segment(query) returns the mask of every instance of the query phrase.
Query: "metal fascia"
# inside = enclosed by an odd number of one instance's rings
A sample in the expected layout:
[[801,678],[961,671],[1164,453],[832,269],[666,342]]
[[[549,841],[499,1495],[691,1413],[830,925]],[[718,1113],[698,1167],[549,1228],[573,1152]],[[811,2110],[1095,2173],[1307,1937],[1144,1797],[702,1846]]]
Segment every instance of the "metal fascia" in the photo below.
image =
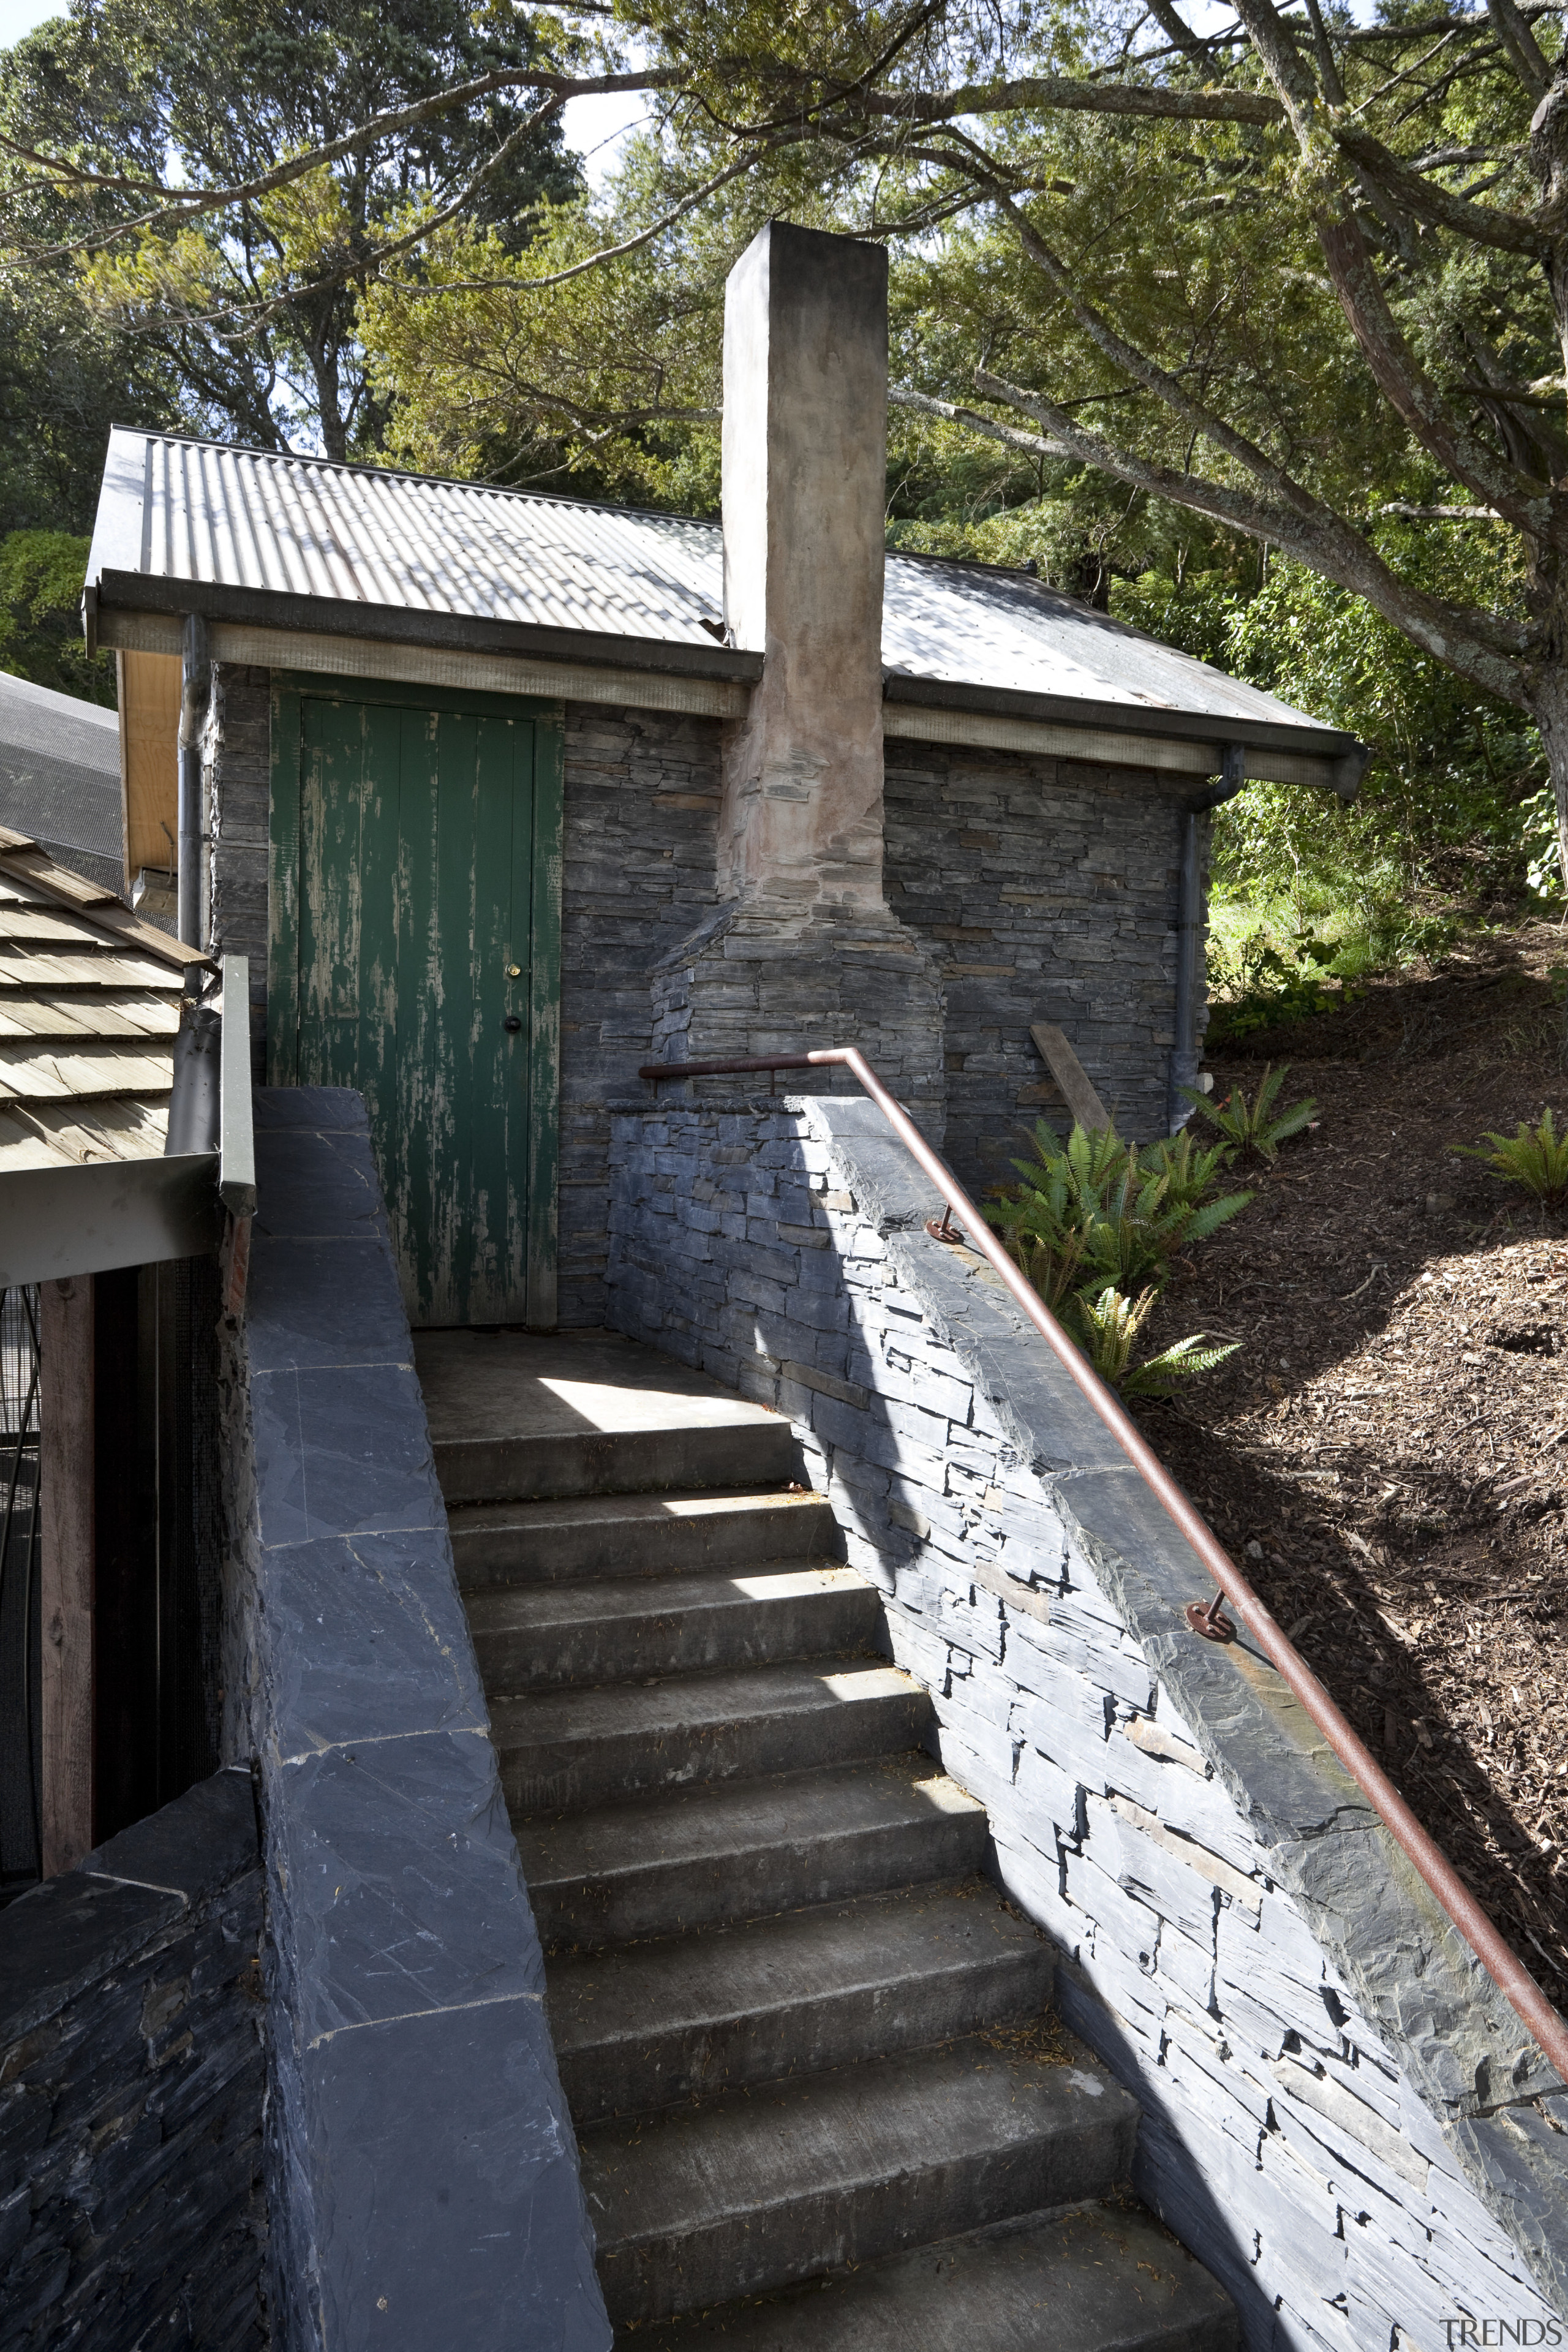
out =
[[[889,743],[903,740],[948,744],[1151,771],[1191,779],[1219,774],[1226,741],[1234,740],[1228,722],[1214,722],[1207,737],[1138,732],[1089,723],[1061,724],[973,711],[884,705],[884,735]],[[1341,761],[1312,751],[1281,751],[1246,745],[1245,762],[1247,778],[1300,783],[1338,791]]]
[[316,634],[453,651],[529,657],[750,684],[762,676],[762,655],[721,646],[579,631],[441,612],[395,607],[300,593],[258,589],[107,571],[97,581],[101,643],[114,643],[109,628],[115,612],[174,614],[197,611],[209,620],[302,634]]
[[1342,760],[1358,748],[1352,734],[1303,723],[1298,727],[1217,712],[1197,712],[1118,701],[1106,701],[933,679],[891,670],[883,675],[886,703],[1110,730],[1121,733],[1202,741],[1206,747],[1229,742],[1322,760]]
[[0,1171],[0,1286],[10,1286],[206,1254],[217,1241],[217,1154],[198,1153]]
[[[209,627],[209,646],[216,661],[292,673],[467,689],[552,700],[732,719],[744,716],[752,688],[744,683],[637,669],[623,670],[429,646],[215,623]],[[122,651],[178,652],[178,625],[167,614],[121,613],[104,615],[102,642]]]

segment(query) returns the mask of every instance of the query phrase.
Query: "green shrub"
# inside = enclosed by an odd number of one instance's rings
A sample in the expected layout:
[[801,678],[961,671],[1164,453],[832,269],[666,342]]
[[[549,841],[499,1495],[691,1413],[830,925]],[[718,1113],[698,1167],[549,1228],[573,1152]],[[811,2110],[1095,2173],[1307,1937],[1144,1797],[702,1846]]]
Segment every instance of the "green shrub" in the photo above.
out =
[[1251,1101],[1239,1087],[1217,1100],[1191,1087],[1183,1088],[1196,1112],[1217,1128],[1226,1141],[1237,1151],[1255,1153],[1271,1163],[1277,1160],[1280,1144],[1305,1128],[1318,1113],[1314,1098],[1304,1098],[1275,1117],[1272,1108],[1289,1070],[1288,1064],[1276,1072],[1266,1063],[1261,1081]]
[[1512,1139],[1488,1130],[1481,1144],[1450,1146],[1454,1152],[1480,1160],[1500,1181],[1519,1184],[1547,1207],[1558,1207],[1568,1196],[1568,1137],[1557,1138],[1552,1108],[1547,1107],[1534,1130],[1522,1122]]
[[1250,1192],[1214,1197],[1229,1152],[1224,1142],[1198,1150],[1188,1132],[1142,1149],[1119,1138],[1114,1128],[1091,1133],[1076,1125],[1065,1144],[1043,1119],[1031,1137],[1033,1158],[1013,1162],[1021,1181],[986,1206],[986,1215],[1040,1297],[1108,1381],[1131,1392],[1159,1392],[1187,1372],[1209,1369],[1234,1349],[1203,1350],[1196,1334],[1140,1367],[1131,1367],[1131,1353],[1175,1255],[1209,1235],[1249,1202]]
[[1183,1379],[1215,1368],[1237,1351],[1239,1343],[1203,1347],[1206,1334],[1192,1335],[1134,1367],[1131,1363],[1131,1351],[1155,1302],[1157,1291],[1147,1286],[1134,1301],[1108,1286],[1096,1297],[1081,1296],[1075,1301],[1083,1333],[1073,1333],[1092,1360],[1095,1370],[1109,1385],[1127,1394],[1166,1394]]
[[1230,1043],[1264,1030],[1341,1009],[1358,1001],[1365,992],[1333,982],[1335,971],[1349,961],[1363,969],[1375,960],[1369,943],[1350,948],[1323,939],[1314,932],[1300,932],[1282,948],[1272,944],[1267,932],[1258,929],[1228,951],[1217,941],[1211,948],[1210,985],[1216,992],[1212,1007],[1208,1034],[1211,1045]]

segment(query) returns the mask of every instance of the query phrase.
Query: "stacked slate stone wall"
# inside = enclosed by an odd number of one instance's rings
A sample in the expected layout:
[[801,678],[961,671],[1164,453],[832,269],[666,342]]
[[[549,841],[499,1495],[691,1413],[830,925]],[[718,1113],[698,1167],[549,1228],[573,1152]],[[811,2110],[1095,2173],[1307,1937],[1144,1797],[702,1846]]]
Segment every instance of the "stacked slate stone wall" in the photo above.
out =
[[1568,2095],[1274,1672],[1244,1643],[1220,1649],[1192,1635],[1182,1612],[1213,1585],[1124,1455],[984,1260],[924,1234],[937,1201],[868,1103],[816,1099],[794,1106],[626,1111],[614,1120],[611,1299],[616,1327],[791,1414],[816,1484],[833,1501],[847,1554],[885,1592],[889,1650],[933,1694],[943,1765],[988,1806],[1000,1883],[1059,1947],[1058,2006],[1142,2102],[1135,2187],[1237,2300],[1250,2352],[1435,2351],[1457,2341],[1552,2343],[1568,2314]]
[[278,2340],[291,2352],[374,2345],[381,2351],[605,2352],[609,2343],[572,2132],[544,2012],[542,1958],[507,1813],[482,1687],[462,1602],[362,1097],[344,1089],[277,1088],[255,1095],[258,1199],[244,1318],[227,1332],[225,1365],[226,1711],[228,1750],[258,1759],[268,1907],[264,1973],[268,2064],[269,2297]]
[[266,2222],[261,2157],[264,2074],[259,1968],[264,1898],[250,1773],[220,1772],[88,1856],[80,1866],[24,1895],[0,1914],[0,2347],[168,2346],[170,2352],[256,2352],[269,2340],[262,2288]]
[[207,948],[212,955],[242,954],[248,958],[254,1066],[258,1079],[264,1076],[270,776],[270,673],[266,669],[230,664],[216,664],[203,743],[207,849]]
[[701,718],[568,705],[565,719],[559,1288],[559,1318],[565,1327],[600,1324],[605,1318],[605,1272],[608,1247],[608,1104],[636,1092],[637,1066],[650,1056],[653,1025],[650,978],[654,966],[698,926],[714,905],[717,820],[721,795],[721,721]]
[[1059,1024],[1122,1132],[1144,1142],[1165,1131],[1174,1004],[1178,865],[1182,807],[1199,783],[1145,771],[900,740],[888,742],[886,778],[887,884],[889,905],[931,944],[946,995],[947,1158],[966,1183],[978,1188],[1008,1174],[1020,1136],[1040,1116],[1059,1123],[1063,1099],[1028,1034],[1032,1023]]

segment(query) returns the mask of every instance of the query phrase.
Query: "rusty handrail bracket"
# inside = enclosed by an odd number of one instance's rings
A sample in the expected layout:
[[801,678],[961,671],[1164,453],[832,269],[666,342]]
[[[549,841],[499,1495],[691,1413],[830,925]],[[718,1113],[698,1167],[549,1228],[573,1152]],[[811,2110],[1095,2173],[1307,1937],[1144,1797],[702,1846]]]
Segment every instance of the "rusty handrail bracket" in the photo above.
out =
[[[973,1249],[986,1259],[1220,1589],[1211,1602],[1194,1602],[1185,1614],[1195,1634],[1221,1642],[1244,1629],[1273,1665],[1421,1876],[1446,1916],[1490,1976],[1568,2087],[1568,2027],[1531,1972],[1522,1965],[1195,1508],[1158,1458],[1127,1412],[1006,1254],[983,1213],[857,1049],[839,1047],[744,1059],[645,1064],[638,1076],[656,1084],[708,1076],[742,1076],[782,1069],[839,1066],[851,1073],[944,1202],[943,1226],[957,1219]],[[1236,1613],[1234,1623],[1218,1611],[1221,1597]]]

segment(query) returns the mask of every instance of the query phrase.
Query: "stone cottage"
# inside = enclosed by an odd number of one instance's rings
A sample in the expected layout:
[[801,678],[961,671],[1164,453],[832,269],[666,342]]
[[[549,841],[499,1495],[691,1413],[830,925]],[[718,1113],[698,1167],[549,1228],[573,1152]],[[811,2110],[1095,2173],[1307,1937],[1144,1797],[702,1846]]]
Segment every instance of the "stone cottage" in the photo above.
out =
[[[886,283],[879,250],[773,224],[735,266],[726,311],[722,526],[129,433],[113,436],[88,586],[89,629],[121,656],[127,873],[174,837],[183,950],[224,956],[216,1176],[224,1219],[220,1328],[194,1454],[223,1496],[223,1537],[201,1551],[220,1767],[0,1916],[0,2336],[295,2352],[605,2352],[614,2339],[672,2352],[1389,2352],[1558,2340],[1568,2301],[1568,2035],[1132,1426],[1001,1252],[973,1201],[1023,1124],[1087,1076],[1131,1134],[1165,1130],[1198,1066],[1205,811],[1252,774],[1354,791],[1358,746],[1016,572],[885,554]],[[769,1058],[855,1046],[894,1089],[834,1090],[768,1089]]]
[[153,760],[144,709],[174,706],[167,679],[195,628],[205,793],[199,945],[249,955],[270,1076],[365,1088],[416,1323],[603,1321],[608,1104],[639,1097],[639,1063],[858,1042],[972,1183],[1004,1169],[1019,1127],[1061,1100],[1029,1029],[1058,1024],[1124,1130],[1144,1140],[1178,1119],[1199,1051],[1197,895],[1189,883],[1184,992],[1180,875],[1195,862],[1214,779],[1275,778],[1353,793],[1364,756],[1353,740],[1014,570],[884,552],[887,259],[879,247],[773,224],[735,267],[726,304],[722,525],[120,430],[113,434],[86,584],[89,638],[121,656],[130,875],[177,832],[174,746]]

